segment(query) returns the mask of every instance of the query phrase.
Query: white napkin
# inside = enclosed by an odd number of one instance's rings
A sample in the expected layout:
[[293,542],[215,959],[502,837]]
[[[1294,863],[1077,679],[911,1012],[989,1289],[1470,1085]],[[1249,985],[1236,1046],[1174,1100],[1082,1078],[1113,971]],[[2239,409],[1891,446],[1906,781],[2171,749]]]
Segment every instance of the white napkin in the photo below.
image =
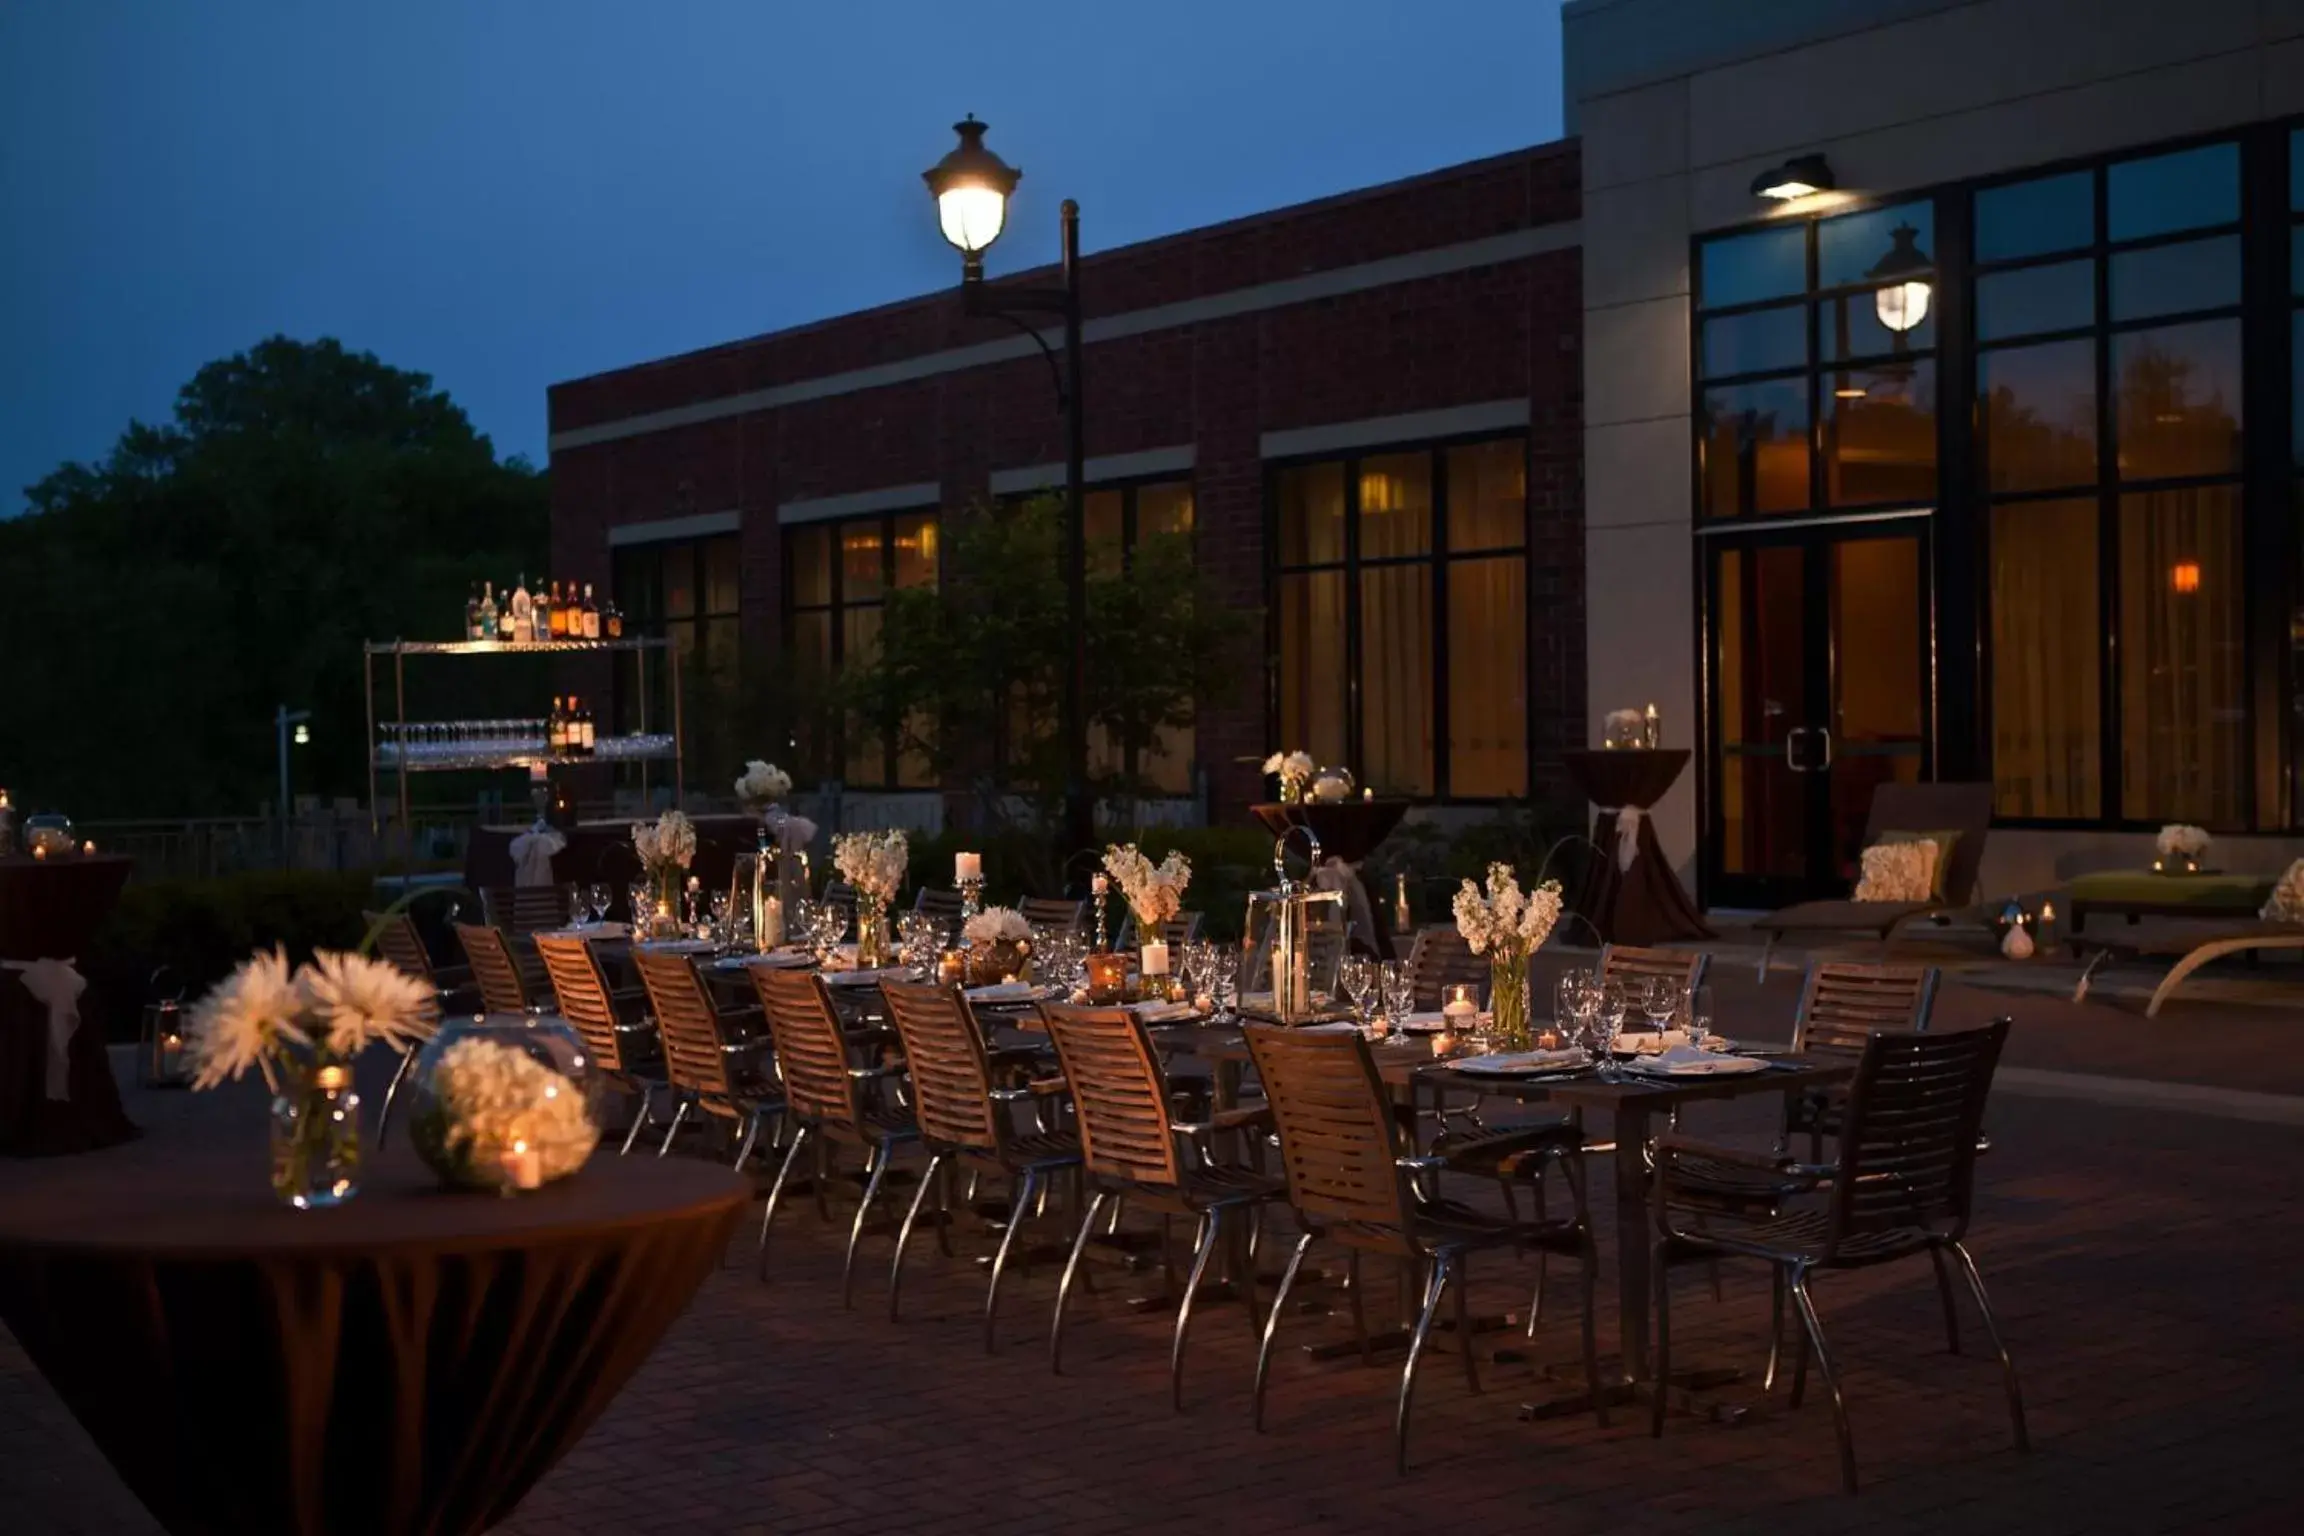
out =
[[1189,1002],[1153,1002],[1137,1002],[1128,1006],[1130,1010],[1146,1023],[1157,1024],[1193,1018],[1197,1016],[1198,1010]]
[[1537,1050],[1460,1058],[1451,1064],[1458,1069],[1478,1073],[1510,1074],[1576,1068],[1588,1065],[1589,1054],[1579,1046],[1553,1050]]
[[45,1066],[44,1095],[51,1101],[69,1100],[69,1044],[81,1021],[76,1001],[87,985],[71,959],[46,958],[28,962],[0,961],[0,967],[18,972],[27,991],[48,1009],[48,1047]]
[[1438,1033],[1446,1026],[1446,1017],[1442,1011],[1411,1012],[1401,1016],[1395,1022],[1396,1028],[1402,1032],[1415,1033]]
[[848,970],[826,974],[824,980],[830,986],[861,987],[877,985],[882,980],[901,980],[909,974],[904,967],[884,967],[864,970]]
[[1719,1054],[1688,1045],[1683,1041],[1660,1052],[1636,1057],[1629,1065],[1636,1070],[1672,1076],[1688,1076],[1744,1073],[1764,1068],[1765,1063],[1753,1058]]
[[564,834],[547,828],[540,828],[523,833],[512,840],[509,850],[515,866],[515,885],[521,887],[546,886],[554,884],[552,859],[568,845]]
[[1041,989],[1033,984],[1021,981],[1005,981],[966,988],[965,995],[970,1001],[983,1002],[1016,1001],[1036,998],[1041,995]]

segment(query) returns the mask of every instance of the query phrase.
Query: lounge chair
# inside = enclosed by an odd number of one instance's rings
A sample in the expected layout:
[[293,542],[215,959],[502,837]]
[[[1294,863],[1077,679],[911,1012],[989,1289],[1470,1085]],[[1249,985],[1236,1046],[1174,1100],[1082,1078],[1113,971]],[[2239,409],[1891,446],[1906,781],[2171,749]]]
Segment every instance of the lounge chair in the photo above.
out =
[[1788,934],[1835,932],[1869,934],[1881,941],[1884,952],[1899,929],[1916,920],[1941,917],[1973,905],[1993,803],[1991,783],[1886,783],[1875,788],[1864,835],[1867,847],[1889,832],[1958,832],[1941,885],[1943,899],[1914,902],[1883,902],[1846,899],[1803,902],[1766,915],[1751,925],[1767,937],[1758,965],[1758,976],[1765,981],[1774,946]]
[[2095,971],[2109,958],[2134,959],[2174,957],[2175,962],[2155,988],[2143,1015],[2151,1019],[2191,974],[2212,961],[2232,954],[2284,949],[2304,950],[2304,925],[2260,920],[2214,929],[2195,929],[2141,937],[2106,939],[2092,935],[2070,934],[2066,941],[2075,954],[2086,958],[2071,999],[2077,1004],[2087,996]]

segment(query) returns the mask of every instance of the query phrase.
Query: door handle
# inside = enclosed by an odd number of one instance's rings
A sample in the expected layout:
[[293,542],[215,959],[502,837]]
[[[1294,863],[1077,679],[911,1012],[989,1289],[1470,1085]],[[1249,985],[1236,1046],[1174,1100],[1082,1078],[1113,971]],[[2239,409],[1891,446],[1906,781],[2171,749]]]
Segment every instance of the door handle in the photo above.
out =
[[1796,745],[1800,739],[1809,733],[1810,727],[1794,727],[1787,731],[1784,739],[1786,751],[1785,756],[1788,770],[1797,773],[1804,773],[1812,770],[1798,760]]
[[1816,732],[1821,737],[1823,751],[1821,761],[1815,765],[1815,770],[1828,770],[1833,762],[1831,733],[1828,727],[1816,727]]

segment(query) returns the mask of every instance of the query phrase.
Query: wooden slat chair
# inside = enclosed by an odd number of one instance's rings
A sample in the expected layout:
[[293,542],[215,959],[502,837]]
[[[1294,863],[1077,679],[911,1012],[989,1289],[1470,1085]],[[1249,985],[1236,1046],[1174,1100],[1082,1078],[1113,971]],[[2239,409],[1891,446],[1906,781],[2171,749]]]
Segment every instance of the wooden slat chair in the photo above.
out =
[[1064,932],[1076,934],[1084,931],[1088,920],[1088,905],[1086,901],[1057,898],[1024,897],[1018,904],[1018,910],[1031,926],[1052,928]]
[[913,910],[947,923],[957,923],[962,915],[963,901],[961,893],[956,890],[922,886],[917,890]]
[[[1936,967],[1869,965],[1829,961],[1812,966],[1805,979],[1790,1049],[1797,1054],[1859,1056],[1872,1035],[1881,1031],[1926,1031],[1941,975]],[[1786,1135],[1805,1133],[1810,1137],[1811,1161],[1821,1161],[1823,1137],[1836,1133],[1844,1092],[1818,1090],[1793,1098],[1787,1105]]]
[[547,985],[542,964],[529,941],[535,933],[562,929],[569,925],[576,888],[572,882],[540,886],[485,887],[480,891],[485,922],[503,932],[511,941],[509,948],[529,990],[540,993]]
[[[1197,911],[1186,911],[1162,924],[1162,937],[1173,952],[1199,938],[1203,923],[1203,914]],[[1141,947],[1136,934],[1137,926],[1132,912],[1126,916],[1116,942],[1116,947],[1124,953]]]
[[1424,1011],[1440,1009],[1447,985],[1469,982],[1485,991],[1489,968],[1487,958],[1473,954],[1466,939],[1451,925],[1429,925],[1417,930],[1407,961],[1415,1008]]
[[[466,1012],[480,1005],[480,997],[467,970],[436,966],[411,916],[405,910],[385,913],[364,910],[362,916],[375,953],[389,964],[431,989],[423,1037],[427,1039],[444,1014]],[[404,1048],[378,1113],[376,1147],[383,1146],[397,1096],[425,1041],[419,1038]]]
[[[1217,1164],[1205,1152],[1216,1131],[1259,1131],[1271,1124],[1266,1106],[1224,1112],[1196,1124],[1172,1120],[1168,1082],[1142,1020],[1125,1009],[1042,1004],[1041,1015],[1057,1049],[1077,1116],[1086,1180],[1092,1191],[1060,1283],[1050,1334],[1050,1368],[1059,1372],[1067,1300],[1087,1242],[1108,1199],[1124,1201],[1128,1209],[1194,1219],[1200,1227],[1190,1271],[1179,1296],[1171,1353],[1172,1404],[1181,1411],[1184,1356],[1194,1298],[1230,1222],[1248,1222],[1251,1239],[1263,1206],[1284,1195],[1283,1183],[1258,1172]],[[1251,1240],[1237,1285],[1253,1327],[1261,1334]]]
[[848,1238],[842,1276],[842,1306],[852,1306],[852,1278],[858,1242],[899,1148],[919,1139],[919,1128],[909,1114],[875,1105],[863,1091],[867,1083],[889,1075],[889,1068],[858,1068],[851,1063],[851,1040],[843,1029],[828,989],[817,973],[757,966],[747,968],[767,1018],[794,1133],[766,1202],[759,1235],[760,1273],[766,1277],[768,1235],[785,1185],[804,1145],[816,1145],[815,1195],[820,1214],[830,1219],[825,1194],[832,1145],[841,1145],[865,1154],[865,1183]]
[[[1277,1125],[1290,1202],[1302,1228],[1262,1331],[1254,1387],[1254,1421],[1259,1431],[1272,1347],[1290,1289],[1312,1244],[1326,1239],[1348,1250],[1354,1320],[1365,1354],[1368,1347],[1357,1262],[1364,1251],[1422,1267],[1429,1275],[1402,1374],[1395,1419],[1396,1468],[1406,1474],[1410,1411],[1417,1367],[1436,1314],[1451,1283],[1456,1285],[1455,1314],[1460,1346],[1471,1339],[1468,1304],[1470,1255],[1499,1250],[1575,1256],[1582,1268],[1582,1334],[1587,1383],[1603,1428],[1608,1422],[1599,1383],[1594,1312],[1597,1258],[1586,1199],[1581,1150],[1572,1142],[1548,1145],[1538,1154],[1561,1170],[1573,1197],[1570,1217],[1527,1221],[1498,1216],[1413,1185],[1414,1174],[1440,1172],[1441,1159],[1411,1154],[1365,1041],[1356,1030],[1296,1029],[1251,1025],[1243,1031]],[[1480,1391],[1475,1349],[1460,1347],[1469,1387]]]
[[[1000,1282],[1015,1239],[1055,1174],[1082,1165],[1079,1136],[1069,1131],[1019,1133],[1014,1122],[1014,1106],[1044,1096],[1033,1087],[1001,1087],[982,1029],[959,989],[883,982],[880,987],[903,1047],[920,1138],[930,1158],[898,1234],[889,1287],[889,1317],[896,1319],[904,1251],[931,1184],[941,1173],[940,1214],[949,1219],[955,1166],[1007,1179],[1011,1192],[1008,1216],[992,1266],[985,1307],[985,1348],[994,1351]],[[938,1221],[939,1247],[951,1251],[944,1221]]]
[[1660,977],[1677,984],[1688,993],[1704,983],[1710,956],[1704,951],[1671,950],[1611,944],[1603,947],[1599,969],[1602,979],[1620,982],[1629,989],[1653,977]]
[[621,1150],[628,1155],[643,1128],[653,1123],[654,1092],[667,1085],[650,1068],[659,1068],[652,1024],[623,1022],[591,941],[578,935],[539,935],[535,942],[548,974],[560,1016],[582,1035],[602,1075],[636,1098],[633,1120]]
[[759,1063],[759,1041],[744,1038],[736,1018],[717,1008],[690,955],[636,947],[632,954],[651,1001],[674,1113],[658,1155],[667,1154],[691,1111],[725,1123],[738,1146],[731,1166],[741,1170],[757,1143],[762,1124],[785,1114],[785,1103]]
[[459,923],[453,925],[459,942],[465,954],[485,1008],[490,1013],[524,1014],[538,1008],[516,963],[504,933],[494,926]]
[[[1965,1239],[1971,1217],[1981,1121],[2011,1021],[2002,1017],[1983,1028],[1942,1034],[1881,1030],[1864,1037],[1834,1164],[1808,1163],[1668,1135],[1659,1138],[1652,1198],[1656,1336],[1653,1366],[1659,1382],[1669,1373],[1669,1267],[1692,1258],[1743,1257],[1766,1261],[1797,1304],[1803,1336],[1790,1402],[1798,1407],[1811,1350],[1831,1399],[1844,1488],[1856,1492],[1857,1472],[1845,1403],[1809,1287],[1817,1272],[1868,1267],[1927,1253],[1935,1266],[1951,1352],[1960,1352],[1957,1318],[1945,1259],[1957,1261],[2001,1365],[2015,1446],[2029,1451],[2019,1380]],[[1764,1176],[1803,1180],[1807,1190],[1830,1197],[1822,1206],[1723,1222],[1696,1190],[1690,1199],[1680,1176],[1687,1165],[1707,1169],[1737,1162]],[[1663,1434],[1664,1394],[1655,1395],[1650,1432]]]

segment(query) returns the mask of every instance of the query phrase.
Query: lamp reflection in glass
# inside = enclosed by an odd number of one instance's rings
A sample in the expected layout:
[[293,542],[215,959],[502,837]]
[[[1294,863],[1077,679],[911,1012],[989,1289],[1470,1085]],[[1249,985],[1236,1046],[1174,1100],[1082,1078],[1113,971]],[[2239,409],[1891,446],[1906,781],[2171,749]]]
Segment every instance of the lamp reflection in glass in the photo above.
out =
[[1875,311],[1880,324],[1900,339],[1919,325],[1928,315],[1933,285],[1921,275],[1933,271],[1933,261],[1916,246],[1917,230],[1909,224],[1899,223],[1892,233],[1892,248],[1865,275],[1872,280],[1894,280],[1874,292]]
[[988,126],[971,115],[954,127],[961,143],[923,175],[937,203],[940,227],[944,237],[974,265],[1003,230],[1007,202],[1021,176],[981,142]]

